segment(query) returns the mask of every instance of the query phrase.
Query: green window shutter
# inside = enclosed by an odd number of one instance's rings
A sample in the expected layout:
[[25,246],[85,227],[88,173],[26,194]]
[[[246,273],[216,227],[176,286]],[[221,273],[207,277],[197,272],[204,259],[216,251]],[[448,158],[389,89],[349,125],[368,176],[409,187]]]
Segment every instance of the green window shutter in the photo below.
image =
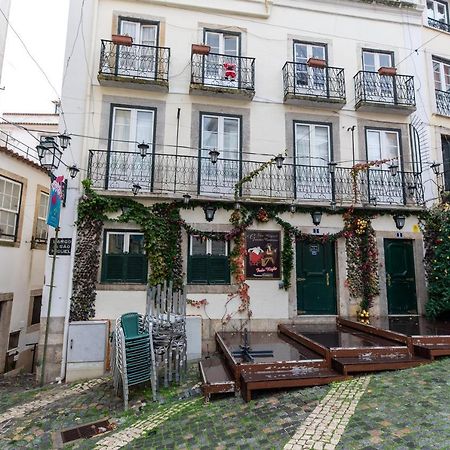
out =
[[227,256],[217,256],[213,255],[208,257],[209,261],[207,266],[208,270],[208,284],[230,284],[230,273],[229,260]]
[[107,282],[119,282],[123,280],[124,267],[125,263],[125,259],[126,255],[118,254],[105,254],[103,257],[103,262],[102,281]]
[[187,277],[188,279],[188,283],[193,284],[208,284],[208,275],[207,277],[208,269],[208,256],[199,256],[188,256],[188,273]]
[[444,136],[444,134],[441,139],[442,139],[443,164],[444,176],[444,183],[445,191],[450,191],[450,136]]
[[126,263],[124,273],[124,281],[136,283],[146,283],[147,279],[148,265],[148,261],[146,255],[140,254],[127,254],[125,259]]

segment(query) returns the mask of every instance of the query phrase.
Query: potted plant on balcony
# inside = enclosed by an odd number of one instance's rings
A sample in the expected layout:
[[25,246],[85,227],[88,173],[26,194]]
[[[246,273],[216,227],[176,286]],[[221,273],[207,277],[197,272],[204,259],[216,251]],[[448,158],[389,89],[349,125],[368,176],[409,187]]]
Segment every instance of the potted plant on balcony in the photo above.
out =
[[397,72],[397,68],[395,67],[381,67],[378,69],[378,73],[379,75],[388,76],[395,76]]
[[328,65],[327,64],[326,60],[318,58],[312,57],[308,59],[307,64],[309,66],[313,68],[324,68]]
[[133,43],[133,39],[131,36],[125,35],[113,34],[112,37],[112,42],[117,45],[131,46]]
[[206,55],[210,53],[210,46],[203,44],[192,44],[192,54],[195,54]]

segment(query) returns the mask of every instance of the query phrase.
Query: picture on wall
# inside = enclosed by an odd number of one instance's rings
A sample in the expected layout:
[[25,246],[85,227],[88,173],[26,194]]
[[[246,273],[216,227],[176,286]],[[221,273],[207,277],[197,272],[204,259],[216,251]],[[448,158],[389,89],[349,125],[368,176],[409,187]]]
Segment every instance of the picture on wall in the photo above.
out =
[[246,231],[246,247],[247,251],[246,264],[246,279],[280,279],[281,275],[280,266],[280,231]]

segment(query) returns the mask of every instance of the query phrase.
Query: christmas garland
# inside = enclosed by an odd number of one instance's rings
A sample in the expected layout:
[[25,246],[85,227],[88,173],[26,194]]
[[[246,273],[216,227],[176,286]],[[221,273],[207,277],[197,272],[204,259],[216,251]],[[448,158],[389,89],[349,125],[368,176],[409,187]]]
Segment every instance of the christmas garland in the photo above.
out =
[[446,312],[450,312],[450,203],[444,202],[431,209],[421,216],[420,223],[424,238],[425,254],[424,262],[428,285],[428,300],[425,306],[426,316],[433,319]]

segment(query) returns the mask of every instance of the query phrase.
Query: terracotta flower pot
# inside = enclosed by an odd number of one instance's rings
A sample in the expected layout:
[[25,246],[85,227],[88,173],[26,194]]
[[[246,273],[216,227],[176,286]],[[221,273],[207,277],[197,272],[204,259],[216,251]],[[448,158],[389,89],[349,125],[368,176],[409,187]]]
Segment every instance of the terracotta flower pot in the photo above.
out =
[[395,67],[381,67],[378,69],[378,73],[379,75],[390,76],[395,76],[397,72],[397,68]]
[[202,44],[192,44],[192,54],[195,54],[206,55],[210,53],[210,46]]
[[317,58],[309,58],[307,62],[307,65],[314,68],[324,68],[328,65],[327,64],[326,60]]
[[131,36],[121,35],[112,35],[112,42],[117,45],[131,46],[133,43],[133,39]]

